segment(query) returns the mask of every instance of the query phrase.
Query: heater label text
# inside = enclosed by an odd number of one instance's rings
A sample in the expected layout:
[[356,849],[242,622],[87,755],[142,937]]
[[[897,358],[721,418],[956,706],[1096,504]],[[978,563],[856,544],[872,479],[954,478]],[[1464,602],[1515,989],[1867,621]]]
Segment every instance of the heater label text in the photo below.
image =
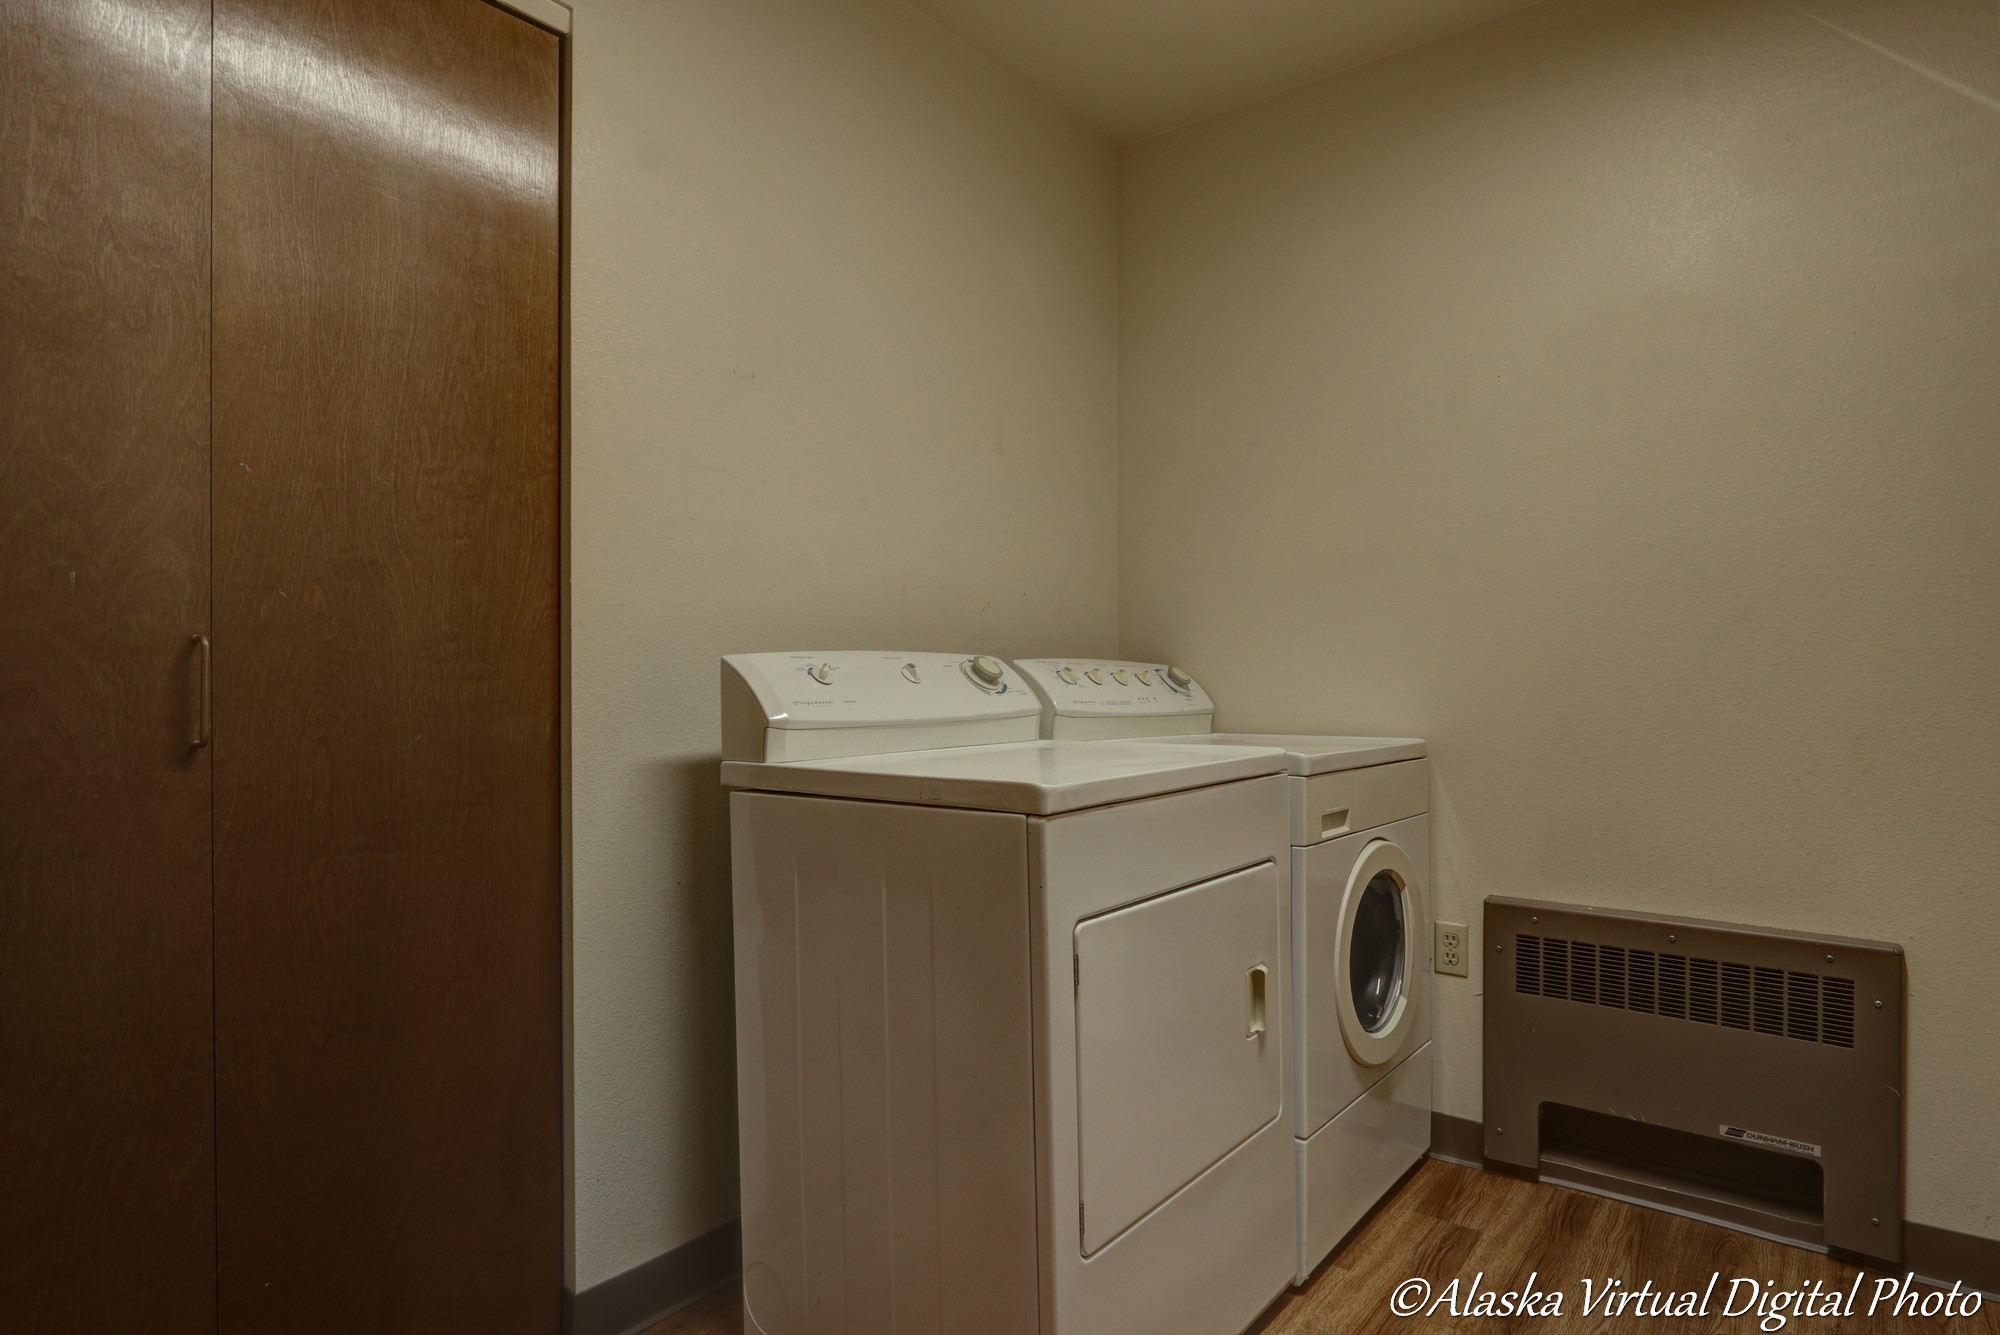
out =
[[1815,1144],[1723,1124],[1718,1129],[1720,1135],[1726,1138],[1823,1158],[1821,1147]]

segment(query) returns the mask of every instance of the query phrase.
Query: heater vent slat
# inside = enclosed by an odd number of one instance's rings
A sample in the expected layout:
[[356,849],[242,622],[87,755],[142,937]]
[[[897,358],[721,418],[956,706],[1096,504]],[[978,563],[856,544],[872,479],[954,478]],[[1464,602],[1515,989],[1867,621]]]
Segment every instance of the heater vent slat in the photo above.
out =
[[1783,970],[1765,966],[1759,966],[1754,969],[1755,987],[1754,1027],[1758,1033],[1778,1035],[1783,1033],[1784,997]]
[[1571,941],[1570,946],[1570,999],[1587,1004],[1596,1004],[1597,998],[1596,985],[1596,947],[1590,943]]
[[1719,969],[1717,960],[1693,958],[1689,960],[1690,992],[1689,1018],[1700,1023],[1713,1024],[1718,1023],[1719,983]]
[[1721,1022],[1724,1026],[1740,1029],[1749,1029],[1751,1025],[1751,967],[1745,964],[1726,962],[1721,964]]
[[1542,996],[1565,998],[1569,997],[1569,957],[1567,940],[1555,938],[1545,938],[1543,952],[1543,983]]
[[1607,945],[1599,947],[1599,1005],[1622,1008],[1627,1005],[1627,962],[1625,948]]
[[1659,1014],[1678,1019],[1687,1019],[1687,961],[1685,956],[1662,954],[1659,958]]
[[1652,1013],[1656,1010],[1657,958],[1654,952],[1634,949],[1629,952],[1628,961],[1629,976],[1628,991],[1628,1004],[1630,1009],[1644,1013]]
[[1514,938],[1514,991],[1521,995],[1540,996],[1848,1048],[1854,1047],[1854,981],[1773,967],[1518,933]]
[[1824,976],[1821,981],[1822,987],[1822,1028],[1821,1041],[1830,1045],[1851,1048],[1854,1044],[1854,1002],[1855,986],[1851,980]]
[[1542,991],[1542,966],[1541,941],[1538,936],[1518,935],[1515,942],[1515,992],[1532,995],[1540,995]]
[[1791,971],[1787,976],[1787,1010],[1786,1033],[1789,1038],[1810,1042],[1819,1041],[1819,975]]

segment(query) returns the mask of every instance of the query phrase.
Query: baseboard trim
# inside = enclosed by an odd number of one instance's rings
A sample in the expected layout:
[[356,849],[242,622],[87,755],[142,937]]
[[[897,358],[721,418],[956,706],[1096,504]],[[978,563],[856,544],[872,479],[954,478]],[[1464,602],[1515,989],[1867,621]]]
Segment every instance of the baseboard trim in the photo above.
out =
[[[1945,1288],[1956,1282],[1981,1291],[1988,1299],[2000,1303],[2000,1241],[1906,1220],[1903,1226],[1904,1255],[1900,1266],[1920,1279]],[[1484,1129],[1480,1122],[1433,1111],[1431,1157],[1474,1168],[1497,1172],[1484,1158]],[[1722,1227],[1736,1227],[1726,1220],[1691,1214]],[[1667,1208],[1625,1196],[1618,1197],[1648,1208]],[[1758,1234],[1791,1245],[1802,1245],[1774,1234]],[[1668,1213],[1689,1213],[1669,1208]]]
[[1990,1301],[2000,1303],[2000,1241],[1906,1220],[1903,1231],[1906,1268],[1935,1283],[1956,1281],[1980,1290]]
[[1431,1117],[1431,1156],[1465,1166],[1483,1169],[1487,1167],[1483,1150],[1483,1128],[1480,1123],[1433,1110]]
[[737,1278],[741,1265],[740,1224],[732,1221],[685,1244],[575,1294],[568,1302],[568,1335],[634,1335]]

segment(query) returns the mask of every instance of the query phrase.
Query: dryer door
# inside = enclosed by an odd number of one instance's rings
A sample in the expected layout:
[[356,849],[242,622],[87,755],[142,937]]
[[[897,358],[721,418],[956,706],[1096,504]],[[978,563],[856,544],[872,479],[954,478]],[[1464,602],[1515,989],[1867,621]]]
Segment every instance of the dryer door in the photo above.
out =
[[1280,928],[1284,911],[1275,864],[1265,863],[1083,920],[1074,931],[1083,1253],[1095,1253],[1282,1114]]
[[1343,1038],[1354,1060],[1370,1067],[1397,1057],[1415,1014],[1411,993],[1419,966],[1418,935],[1425,921],[1416,892],[1417,878],[1408,855],[1394,842],[1378,839],[1365,846],[1347,879],[1337,919],[1334,957],[1338,971],[1336,1001]]

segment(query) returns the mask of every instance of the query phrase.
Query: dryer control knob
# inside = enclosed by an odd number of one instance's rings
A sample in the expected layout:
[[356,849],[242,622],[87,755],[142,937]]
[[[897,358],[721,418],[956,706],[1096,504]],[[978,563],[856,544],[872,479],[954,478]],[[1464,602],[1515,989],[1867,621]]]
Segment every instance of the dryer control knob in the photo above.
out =
[[1057,677],[1066,685],[1075,686],[1078,682],[1078,676],[1073,667],[1065,666],[1058,670]]
[[1156,680],[1154,674],[1151,670],[1142,670],[1137,675],[1137,679],[1140,684],[1149,687],[1156,684]]
[[1104,681],[1104,673],[1099,669],[1096,668],[1086,669],[1085,675],[1093,684],[1102,685]]
[[808,676],[822,685],[830,684],[832,673],[832,668],[830,664],[822,663],[809,666],[806,670]]
[[1185,690],[1192,682],[1191,676],[1177,666],[1169,666],[1166,670],[1166,675],[1170,683],[1178,689]]
[[905,679],[913,684],[921,684],[921,675],[920,671],[915,663],[905,663],[901,669],[901,674]]
[[980,655],[970,660],[967,668],[977,682],[988,687],[997,686],[1003,678],[1004,669],[999,661],[987,656]]
[[1129,679],[1125,671],[1121,669],[1113,669],[1111,674],[1113,678],[1118,684],[1123,685],[1129,684]]

